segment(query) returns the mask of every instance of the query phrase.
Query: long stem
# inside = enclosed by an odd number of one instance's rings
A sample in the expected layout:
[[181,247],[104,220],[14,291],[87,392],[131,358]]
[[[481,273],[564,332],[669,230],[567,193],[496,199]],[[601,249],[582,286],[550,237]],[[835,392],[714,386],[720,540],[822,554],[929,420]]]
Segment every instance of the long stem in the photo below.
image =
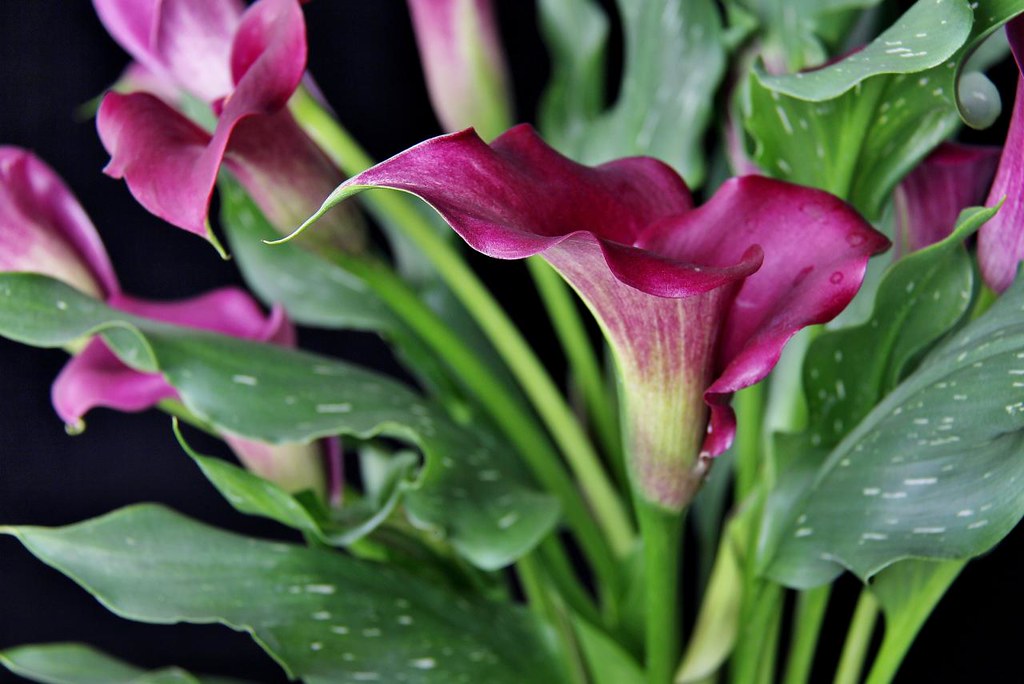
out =
[[879,605],[869,590],[863,589],[854,612],[834,680],[834,684],[856,684],[859,680],[879,612]]
[[528,266],[556,333],[563,347],[572,374],[580,389],[600,443],[609,456],[621,482],[626,483],[617,416],[604,381],[604,375],[587,333],[574,298],[564,280],[548,264],[538,257],[528,259]]
[[642,534],[645,587],[645,659],[649,684],[671,684],[680,657],[682,636],[681,632],[679,578],[682,533],[684,514],[666,511],[644,501],[637,501],[637,511]]
[[516,568],[529,604],[534,613],[549,623],[560,641],[565,657],[562,661],[567,682],[574,684],[587,684],[587,675],[576,645],[574,631],[557,596],[551,589],[546,580],[541,564],[534,554],[529,554],[517,561]]
[[[618,494],[608,478],[596,453],[560,392],[527,342],[480,280],[455,249],[435,233],[432,227],[403,196],[393,193],[368,194],[366,202],[371,211],[394,221],[433,264],[439,274],[473,317],[512,371],[568,461],[614,551],[622,557],[629,552],[635,535],[630,518]],[[300,90],[291,102],[291,110],[299,123],[345,173],[355,174],[371,166],[372,160],[330,114],[311,97]]]
[[739,391],[733,401],[737,417],[738,428],[734,447],[736,455],[736,501],[744,501],[758,481],[758,472],[762,465],[763,451],[761,447],[762,435],[764,399],[764,385],[760,383]]
[[508,439],[516,448],[539,482],[560,500],[568,525],[575,533],[603,588],[610,589],[617,586],[617,566],[616,561],[589,512],[586,505],[544,433],[519,403],[510,399],[504,390],[501,382],[456,333],[444,323],[394,271],[380,264],[336,253],[329,255],[346,269],[364,280],[385,303],[409,325],[424,342],[448,364],[467,385]]
[[819,636],[831,593],[831,585],[825,585],[814,589],[801,591],[798,596],[796,609],[792,619],[792,631],[784,684],[806,684],[809,680]]

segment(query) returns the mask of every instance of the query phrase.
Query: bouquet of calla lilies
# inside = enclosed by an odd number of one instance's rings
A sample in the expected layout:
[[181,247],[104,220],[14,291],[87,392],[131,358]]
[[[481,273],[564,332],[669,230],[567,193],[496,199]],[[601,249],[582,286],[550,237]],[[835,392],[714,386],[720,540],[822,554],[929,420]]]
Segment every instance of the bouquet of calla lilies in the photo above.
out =
[[[215,622],[249,634],[289,678],[310,682],[657,684],[802,684],[826,675],[839,684],[893,682],[921,627],[969,560],[994,548],[1024,516],[1024,282],[1015,280],[1024,252],[1024,94],[1018,93],[1002,149],[955,142],[962,130],[991,128],[1015,94],[997,89],[985,71],[1024,55],[1024,0],[802,1],[792,0],[537,0],[537,14],[552,66],[535,124],[517,122],[496,9],[489,0],[407,0],[431,103],[445,132],[377,164],[364,152],[308,73],[304,7],[292,0],[92,0],[102,25],[134,61],[93,112],[107,167],[145,209],[236,265],[249,288],[227,287],[177,301],[152,301],[124,292],[96,227],[58,174],[30,150],[0,146],[0,335],[31,346],[64,348],[70,358],[52,384],[53,429],[81,433],[93,409],[164,411],[171,439],[238,514],[274,520],[283,534],[273,541],[230,533],[157,504],[138,504],[68,526],[43,528],[0,519],[1,530],[123,618],[144,622]],[[6,670],[39,682],[225,681],[178,669],[148,671],[85,644],[28,644],[0,651]],[[297,347],[296,327],[375,332],[393,349],[404,378]],[[544,306],[535,320],[514,322],[465,257],[470,250],[498,260],[522,260]],[[848,629],[838,658],[817,653],[826,616]],[[864,584],[855,608],[830,600],[835,582],[847,572]],[[564,376],[533,340],[550,324],[563,348]],[[200,454],[203,432],[227,442],[235,459]],[[622,64],[611,58],[612,30],[621,30]]]

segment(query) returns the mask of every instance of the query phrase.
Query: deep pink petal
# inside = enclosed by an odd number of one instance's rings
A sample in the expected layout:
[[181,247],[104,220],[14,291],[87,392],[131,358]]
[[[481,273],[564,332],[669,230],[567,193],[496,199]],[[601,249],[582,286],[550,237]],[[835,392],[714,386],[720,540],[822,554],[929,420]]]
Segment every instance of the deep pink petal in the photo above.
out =
[[624,387],[631,474],[644,496],[665,507],[679,509],[692,494],[705,466],[695,461],[699,450],[705,458],[723,452],[732,441],[736,422],[727,401],[732,393],[765,377],[777,361],[785,342],[802,327],[827,321],[848,304],[860,286],[869,256],[886,248],[889,243],[844,202],[824,192],[757,176],[728,180],[708,203],[694,210],[681,178],[653,159],[623,159],[595,168],[580,166],[549,149],[528,127],[517,127],[487,146],[470,131],[429,140],[347,181],[343,188],[388,187],[416,194],[433,206],[473,248],[497,258],[518,258],[541,253],[579,292],[599,321],[613,348]]
[[[994,181],[985,206],[994,206],[1005,199],[998,213],[979,230],[978,258],[983,277],[988,286],[999,293],[1005,291],[1014,280],[1020,262],[1024,257],[1024,143],[1024,76],[1019,76],[1013,110],[1007,136]],[[1023,70],[1022,61],[1024,54],[1024,15],[1013,20],[1006,25],[1006,30],[1019,70]]]
[[[496,123],[495,136],[510,123],[508,78],[492,0],[407,0],[432,106],[444,130],[452,132],[472,126],[490,128]],[[483,130],[485,136],[492,137],[491,130]]]
[[937,148],[910,173],[898,186],[894,196],[898,256],[921,249],[942,240],[952,232],[960,211],[967,207],[980,204],[989,188],[1000,154],[1000,148],[945,143]]
[[56,411],[66,425],[81,430],[82,418],[87,412],[96,407],[106,407],[128,412],[136,412],[152,407],[161,400],[176,397],[176,392],[160,374],[143,373],[130,368],[119,360],[100,338],[94,338],[80,353],[69,360],[56,379],[51,390],[51,398]]
[[220,115],[213,137],[155,97],[140,93],[130,95],[108,94],[101,105],[98,118],[99,135],[112,158],[105,171],[115,177],[124,177],[136,199],[152,213],[199,236],[209,237],[206,215],[220,165],[226,159],[274,224],[285,230],[309,214],[341,179],[336,169],[283,108],[302,78],[306,58],[305,31],[301,9],[295,0],[260,0],[246,11],[239,25],[231,57],[232,73],[238,80],[236,89],[218,107]]
[[145,93],[122,94],[109,92],[103,99],[97,115],[97,126],[101,140],[111,158],[104,171],[112,177],[125,179],[132,194],[148,211],[177,226],[202,237],[210,238],[206,217],[222,151],[209,149],[210,135],[156,97]]
[[134,315],[180,326],[211,331],[234,337],[288,346],[295,345],[295,331],[280,307],[275,307],[269,316],[264,313],[249,294],[240,288],[226,287],[192,298],[175,301],[155,301],[143,300],[121,295],[108,302],[110,306]]
[[243,5],[239,0],[93,0],[94,7],[107,30],[132,57],[170,87],[188,92],[202,100],[210,102],[225,96],[231,91],[232,83],[229,62],[232,41],[242,13]]
[[55,277],[93,296],[104,298],[120,291],[111,263],[95,228],[74,196],[55,172],[41,160],[26,150],[13,147],[0,147],[0,271],[31,271]]

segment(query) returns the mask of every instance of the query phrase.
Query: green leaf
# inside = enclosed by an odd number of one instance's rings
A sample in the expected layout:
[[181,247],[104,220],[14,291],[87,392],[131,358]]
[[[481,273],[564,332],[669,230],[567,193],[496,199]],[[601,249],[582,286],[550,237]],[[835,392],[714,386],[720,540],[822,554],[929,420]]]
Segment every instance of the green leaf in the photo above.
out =
[[242,680],[220,677],[194,676],[178,668],[165,668],[153,671],[146,671],[109,656],[85,644],[71,643],[51,643],[16,647],[0,652],[0,663],[13,673],[31,680],[48,684],[243,684]]
[[725,4],[728,10],[731,24],[739,22],[741,26],[749,22],[751,17],[764,26],[761,53],[770,63],[784,65],[791,71],[819,65],[827,59],[829,51],[822,41],[834,43],[849,37],[850,30],[859,16],[856,10],[873,7],[879,4],[879,0],[726,0]]
[[539,10],[541,30],[550,52],[552,73],[540,106],[539,122],[547,140],[564,152],[582,150],[590,123],[599,115],[604,105],[604,78],[605,52],[609,29],[608,19],[603,10],[591,0],[539,0]]
[[787,585],[804,588],[830,581],[846,567],[865,580],[895,562],[906,558],[966,559],[989,550],[1011,530],[1024,513],[1024,406],[1020,398],[1024,380],[1024,282],[1020,281],[982,316],[937,348],[842,441],[815,472],[806,494],[788,508],[794,520],[785,526],[778,549],[766,573]]
[[515,453],[487,431],[457,425],[447,414],[400,383],[368,370],[318,355],[158,323],[117,312],[55,280],[32,274],[0,274],[0,334],[34,346],[59,346],[88,333],[100,331],[114,352],[126,363],[138,369],[162,373],[178,391],[185,406],[200,419],[218,429],[269,443],[298,443],[343,433],[363,440],[383,435],[415,444],[426,455],[418,481],[405,494],[405,511],[416,524],[446,537],[461,554],[484,570],[505,566],[529,550],[554,527],[559,514],[554,499],[533,489]]
[[412,454],[399,455],[388,463],[388,468],[378,489],[353,504],[329,511],[324,509],[319,500],[295,496],[273,483],[221,459],[199,454],[189,446],[175,422],[175,433],[181,446],[197,464],[207,478],[236,510],[245,514],[265,517],[310,535],[328,545],[347,546],[363,538],[379,526],[395,509],[405,488],[413,483],[417,461]]
[[819,102],[836,98],[871,76],[883,74],[906,74],[924,71],[941,64],[953,56],[969,37],[974,19],[967,0],[918,0],[899,20],[863,49],[831,65],[811,71],[784,76],[771,76],[763,73],[759,74],[760,83],[772,91],[800,99]]
[[804,388],[808,398],[809,424],[814,428],[809,440],[816,446],[833,447],[866,416],[879,400],[899,384],[928,349],[967,315],[973,300],[974,278],[972,261],[962,243],[995,213],[995,209],[973,208],[963,213],[953,234],[942,242],[911,254],[895,263],[885,275],[876,294],[874,308],[869,318],[862,324],[824,333],[814,341],[808,351],[804,366]]
[[225,229],[231,250],[249,287],[266,304],[282,304],[295,322],[306,326],[375,331],[386,333],[395,331],[400,325],[397,319],[360,279],[318,257],[297,244],[289,243],[270,247],[262,241],[281,237],[236,181],[224,176],[218,185],[221,202],[221,225]]
[[[951,135],[963,121],[979,129],[991,124],[999,113],[998,93],[980,72],[964,73],[964,65],[977,47],[1000,26],[1024,10],[1023,0],[981,0],[974,11],[977,18],[955,52],[936,66],[911,73],[886,73],[880,62],[866,71],[852,67],[863,53],[857,53],[831,67],[808,73],[771,77],[761,74],[750,77],[744,108],[745,124],[755,144],[754,159],[768,175],[827,190],[849,201],[870,219],[879,219],[895,185],[937,145]],[[884,45],[909,39],[883,35],[873,45],[888,49],[910,48],[905,45]],[[919,14],[935,0],[920,0],[908,13]],[[945,12],[964,0],[944,0]],[[916,59],[889,55],[893,59],[913,64]]]
[[156,505],[139,505],[66,528],[7,527],[36,557],[72,578],[114,612],[128,619],[156,623],[220,623],[249,634],[294,677],[301,677],[309,684],[345,682],[559,682],[548,632],[521,609],[453,593],[395,569],[322,550],[256,540],[216,530]]
[[[675,167],[691,187],[700,186],[705,176],[704,135],[714,107],[713,95],[724,75],[726,63],[721,21],[716,4],[710,0],[618,0],[625,38],[625,62],[623,79],[617,104],[600,116],[586,121],[592,104],[597,97],[595,72],[603,50],[605,29],[593,6],[583,12],[581,26],[549,7],[543,7],[548,35],[556,57],[562,57],[555,67],[556,80],[549,91],[545,135],[549,129],[555,134],[554,144],[564,153],[590,165],[629,155],[653,155]],[[570,75],[580,73],[586,77],[578,92],[570,93],[566,85]],[[569,50],[568,46],[580,37],[585,42]],[[680,68],[680,65],[699,65],[699,68]],[[568,118],[563,122],[555,121],[558,115]]]
[[587,665],[593,684],[643,684],[647,681],[642,668],[622,646],[602,631],[582,619],[577,618],[573,622],[581,653]]

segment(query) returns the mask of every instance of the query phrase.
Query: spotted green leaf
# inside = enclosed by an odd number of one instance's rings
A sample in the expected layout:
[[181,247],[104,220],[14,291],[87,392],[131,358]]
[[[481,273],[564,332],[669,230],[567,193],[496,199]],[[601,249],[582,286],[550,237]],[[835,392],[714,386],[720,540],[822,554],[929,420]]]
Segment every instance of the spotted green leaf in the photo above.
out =
[[[592,104],[599,97],[597,72],[603,50],[605,28],[593,5],[587,2],[579,24],[569,18],[565,8],[551,2],[541,6],[549,42],[555,47],[555,79],[546,99],[545,133],[551,132],[560,151],[585,163],[594,164],[625,156],[652,155],[674,166],[693,188],[702,184],[705,175],[704,136],[714,105],[714,94],[725,72],[725,54],[719,10],[711,0],[617,0],[624,27],[625,53],[624,74],[617,103],[604,113],[589,120]],[[568,86],[571,76],[582,75],[586,80],[573,90]],[[574,40],[584,41],[572,48]]]
[[222,459],[202,455],[190,447],[176,424],[175,433],[182,447],[197,464],[206,477],[235,509],[246,514],[265,517],[310,535],[326,544],[344,547],[363,538],[381,524],[395,509],[405,488],[414,482],[416,461],[413,453],[399,454],[388,463],[379,487],[354,503],[327,511],[318,499],[309,499],[289,493],[275,484]]
[[828,582],[846,568],[865,580],[901,559],[964,559],[985,552],[1005,536],[1024,514],[1024,282],[1019,281],[985,314],[935,349],[910,376],[891,392],[836,446],[818,468],[796,469],[811,481],[807,489],[790,503],[791,522],[784,526],[766,574],[790,586],[805,588]]
[[126,363],[142,371],[161,372],[180,394],[183,402],[201,420],[221,430],[270,443],[296,443],[343,433],[362,439],[384,435],[414,444],[426,455],[418,480],[405,494],[405,511],[415,523],[444,536],[470,561],[486,570],[504,566],[532,548],[554,525],[559,514],[553,499],[532,489],[515,454],[488,431],[457,425],[445,412],[400,383],[370,371],[326,357],[162,324],[117,312],[55,280],[33,274],[0,274],[0,334],[34,346],[60,346],[92,332],[100,332],[114,352]]
[[[961,73],[969,57],[986,37],[1024,9],[1023,0],[982,0],[974,11],[977,18],[959,49],[941,64],[913,73],[880,73],[858,80],[846,80],[839,96],[805,87],[802,83],[820,71],[779,77],[751,76],[744,104],[744,122],[754,142],[753,158],[768,175],[827,190],[846,199],[871,219],[879,218],[895,185],[938,144],[950,136],[964,120],[975,128],[990,125],[999,114],[999,94],[980,72]],[[935,0],[921,0],[916,6]]]
[[147,671],[114,658],[87,645],[75,643],[51,643],[16,647],[0,652],[0,663],[13,673],[30,680],[47,684],[244,684],[241,680],[230,679],[222,677],[194,676],[178,668],[169,668]]
[[291,675],[311,684],[368,682],[451,683],[560,682],[547,631],[522,609],[455,593],[389,567],[322,550],[256,540],[217,530],[155,505],[141,505],[120,510],[97,519],[62,528],[18,527],[3,529],[18,538],[37,558],[69,576],[114,612],[127,619],[155,623],[219,623],[250,634]]
[[967,0],[918,0],[900,19],[864,48],[828,66],[811,71],[782,76],[772,76],[762,73],[759,77],[761,84],[775,92],[801,99],[819,102],[835,98],[872,76],[883,74],[909,74],[923,71],[939,65],[951,58],[969,37],[974,19]]

